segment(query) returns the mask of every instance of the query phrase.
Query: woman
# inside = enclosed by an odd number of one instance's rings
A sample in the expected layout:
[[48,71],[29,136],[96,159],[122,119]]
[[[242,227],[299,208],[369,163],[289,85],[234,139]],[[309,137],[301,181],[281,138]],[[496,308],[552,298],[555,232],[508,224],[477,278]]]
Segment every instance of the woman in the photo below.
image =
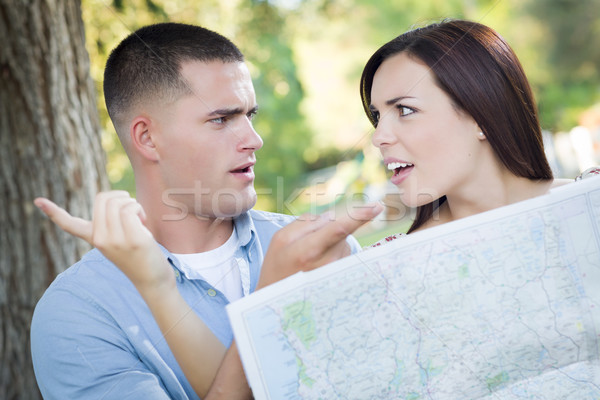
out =
[[[366,113],[375,127],[372,141],[381,151],[385,166],[394,172],[391,181],[400,189],[403,202],[418,209],[417,216],[408,233],[414,232],[547,193],[554,186],[565,182],[554,180],[543,150],[540,127],[532,93],[520,63],[506,42],[490,28],[477,23],[465,21],[447,21],[408,32],[382,46],[368,61],[361,78],[361,95]],[[334,260],[340,253],[339,247],[347,235],[382,209],[376,205],[371,208],[362,208],[353,215],[334,220],[303,218],[283,229],[274,238],[264,261],[258,288],[277,281],[299,270],[309,270]],[[233,345],[217,375],[215,389],[207,396],[219,395],[219,390],[243,379],[241,366]],[[41,200],[36,203],[64,229],[76,235],[84,229],[74,227],[74,219],[47,201]],[[139,288],[145,277],[170,268],[163,259],[154,264],[124,271]],[[177,321],[162,321],[161,326],[173,326],[166,338],[178,337],[169,342],[170,346],[185,346],[185,336],[193,333],[193,324],[185,325]],[[118,265],[131,254],[125,248],[105,255]],[[128,218],[123,224],[137,224],[133,229],[144,229],[138,218]],[[189,358],[205,362],[215,361],[204,360],[187,345]],[[247,389],[238,391],[232,396],[243,398],[251,395]],[[194,369],[186,369],[186,377],[198,380]],[[106,212],[107,216],[120,217],[120,212]],[[139,207],[129,207],[130,213],[140,213]],[[78,235],[90,241],[90,235]],[[107,224],[118,228],[122,224]],[[179,329],[183,335],[173,335]]]
[[465,21],[447,21],[408,32],[384,45],[368,61],[361,78],[361,95],[364,108],[375,129],[372,143],[380,149],[386,166],[393,171],[392,182],[401,190],[403,203],[417,208],[417,216],[408,233],[546,193],[555,183],[543,149],[541,130],[532,92],[518,59],[506,42],[493,30],[481,24]]

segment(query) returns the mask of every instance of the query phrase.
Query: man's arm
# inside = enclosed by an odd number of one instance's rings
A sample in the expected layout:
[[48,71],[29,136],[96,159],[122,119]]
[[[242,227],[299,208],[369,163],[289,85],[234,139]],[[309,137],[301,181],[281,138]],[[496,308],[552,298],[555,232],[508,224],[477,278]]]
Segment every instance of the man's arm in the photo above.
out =
[[230,347],[227,351],[222,363],[206,397],[205,400],[248,400],[253,398],[252,393],[247,381],[239,355],[236,343],[233,341]]
[[[257,290],[280,280],[301,270],[310,270],[334,261],[355,251],[356,247],[353,242],[347,243],[346,238],[359,227],[368,222],[381,212],[382,207],[379,203],[370,206],[354,209],[348,214],[334,220],[327,214],[317,217],[309,215],[302,216],[298,220],[283,228],[274,235],[264,260],[259,279]],[[252,393],[248,385],[235,340],[228,350],[215,379],[205,400],[215,400],[234,399],[243,400],[252,399]]]
[[181,295],[177,289],[173,271],[150,233],[143,225],[143,211],[140,205],[125,192],[114,191],[101,193],[96,197],[94,208],[93,222],[74,217],[47,199],[36,199],[35,204],[59,226],[67,232],[83,239],[99,249],[104,255],[125,273],[135,286],[150,309],[170,348],[195,392],[201,397],[206,394],[224,356],[226,349],[213,333],[195,313]]
[[[207,395],[209,399],[246,399],[251,397],[236,346],[232,345],[223,359],[223,348],[219,341],[216,352],[213,347],[218,341],[196,314],[188,306],[177,290],[171,270],[148,230],[143,225],[143,212],[140,205],[123,192],[99,195],[95,202],[93,223],[76,218],[46,199],[36,199],[36,205],[64,230],[89,242],[96,247],[128,276],[147,303],[181,367],[196,392],[202,397],[210,387]],[[348,214],[336,219],[325,217],[305,216],[285,227],[274,235],[262,267],[257,289],[278,281],[299,271],[308,271],[350,254],[345,238],[359,227],[374,218],[382,209],[381,204],[354,209]],[[172,313],[173,307],[182,307],[186,317],[180,318]]]

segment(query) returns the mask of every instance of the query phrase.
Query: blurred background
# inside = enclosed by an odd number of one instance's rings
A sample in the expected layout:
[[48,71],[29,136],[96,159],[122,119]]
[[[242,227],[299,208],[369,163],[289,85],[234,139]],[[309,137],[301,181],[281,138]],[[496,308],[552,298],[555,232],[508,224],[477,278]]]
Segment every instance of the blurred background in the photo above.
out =
[[88,244],[63,232],[33,207],[34,197],[47,196],[75,215],[90,219],[95,194],[110,187],[135,193],[131,169],[106,113],[102,90],[102,73],[109,51],[122,39],[140,27],[152,23],[170,21],[198,24],[226,35],[240,47],[248,60],[260,107],[254,126],[266,143],[257,154],[256,185],[259,196],[257,208],[289,214],[315,213],[383,199],[388,207],[378,220],[356,233],[364,247],[390,234],[407,230],[412,211],[404,208],[389,181],[377,150],[370,144],[372,129],[361,107],[358,84],[364,63],[378,47],[407,30],[446,18],[466,18],[491,26],[507,39],[521,60],[536,94],[548,156],[557,177],[572,178],[588,167],[600,164],[600,69],[600,0],[137,0],[0,0],[0,197],[0,399],[40,399],[31,363],[29,329],[34,306],[54,277],[90,250]]
[[537,97],[548,154],[557,177],[573,178],[582,170],[600,162],[600,50],[595,39],[600,37],[600,0],[406,0],[402,1],[338,0],[130,0],[83,0],[82,7],[92,76],[96,83],[103,130],[102,143],[108,155],[107,171],[112,188],[134,191],[131,169],[106,113],[102,92],[102,73],[107,54],[123,37],[143,25],[163,21],[172,21],[199,24],[227,36],[242,49],[250,66],[260,109],[254,125],[266,144],[257,154],[256,185],[259,196],[257,208],[290,214],[313,213],[357,202],[386,198],[388,210],[378,222],[358,233],[365,245],[388,232],[406,230],[411,213],[395,199],[394,188],[388,184],[378,151],[370,144],[371,128],[361,106],[358,87],[363,64],[379,46],[410,28],[447,18],[467,18],[489,25],[506,38],[521,59]]

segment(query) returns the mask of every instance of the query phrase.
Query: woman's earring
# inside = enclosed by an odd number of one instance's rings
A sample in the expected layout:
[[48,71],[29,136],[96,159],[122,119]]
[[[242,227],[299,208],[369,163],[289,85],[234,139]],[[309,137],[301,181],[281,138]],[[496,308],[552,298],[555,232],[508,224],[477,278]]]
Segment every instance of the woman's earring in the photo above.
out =
[[482,140],[486,139],[486,138],[485,134],[481,131],[479,131],[478,135],[478,139]]

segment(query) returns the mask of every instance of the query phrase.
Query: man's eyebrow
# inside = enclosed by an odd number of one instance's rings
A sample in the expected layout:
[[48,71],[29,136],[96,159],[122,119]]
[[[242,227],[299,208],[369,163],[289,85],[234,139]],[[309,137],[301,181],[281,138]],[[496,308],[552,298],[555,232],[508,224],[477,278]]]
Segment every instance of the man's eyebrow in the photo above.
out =
[[[227,108],[217,109],[212,111],[207,115],[211,116],[215,116],[217,115],[224,116],[230,116],[234,115],[245,114],[244,110],[240,107],[236,107],[232,108]],[[258,109],[258,105],[257,105],[250,109],[248,113],[256,113]]]
[[234,115],[241,114],[243,110],[239,107],[234,107],[236,108],[227,108],[217,109],[212,111],[207,115],[212,116],[220,115],[223,116],[229,116]]

